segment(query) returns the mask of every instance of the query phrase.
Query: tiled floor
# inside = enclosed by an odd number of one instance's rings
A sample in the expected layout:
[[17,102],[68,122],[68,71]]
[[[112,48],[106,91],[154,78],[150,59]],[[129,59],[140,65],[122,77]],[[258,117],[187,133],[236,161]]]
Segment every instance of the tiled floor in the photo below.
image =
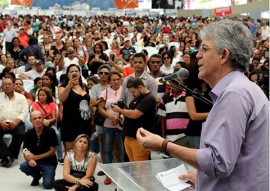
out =
[[[43,190],[44,191],[44,189],[41,184],[39,186],[35,186],[35,187],[30,186],[32,179],[31,177],[27,176],[19,170],[19,162],[23,161],[24,160],[20,156],[18,161],[15,161],[13,165],[9,168],[0,167],[0,191],[39,191]],[[103,182],[105,178],[105,176],[97,176],[96,173],[100,170],[98,166],[98,164],[95,173],[96,182],[99,184],[99,191],[114,191],[116,187],[116,186],[113,182],[109,185],[105,185]],[[56,179],[59,179],[63,177],[62,172],[63,166],[58,164],[56,172]],[[160,157],[159,153],[153,152],[152,157],[152,159],[159,159]]]

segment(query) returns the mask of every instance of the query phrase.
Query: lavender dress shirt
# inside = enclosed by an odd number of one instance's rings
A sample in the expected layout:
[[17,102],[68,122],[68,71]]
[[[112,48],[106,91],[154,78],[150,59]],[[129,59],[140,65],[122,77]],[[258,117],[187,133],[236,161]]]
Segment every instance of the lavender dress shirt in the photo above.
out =
[[210,93],[213,103],[213,107],[206,121],[203,125],[201,136],[200,148],[197,154],[197,159],[201,170],[198,170],[196,182],[196,191],[269,191],[269,104],[267,98],[256,84],[249,81],[244,74],[238,71],[232,71],[220,80]]

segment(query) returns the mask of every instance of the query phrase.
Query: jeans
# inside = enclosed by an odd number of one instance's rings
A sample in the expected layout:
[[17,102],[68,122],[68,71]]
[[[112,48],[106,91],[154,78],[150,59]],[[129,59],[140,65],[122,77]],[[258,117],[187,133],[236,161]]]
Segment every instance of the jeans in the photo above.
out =
[[20,170],[28,176],[32,176],[33,178],[37,178],[42,177],[43,179],[43,185],[45,189],[52,189],[53,187],[54,180],[55,176],[55,173],[56,167],[53,166],[49,164],[43,163],[37,163],[37,165],[38,166],[34,167],[29,166],[28,161],[24,162],[20,165]]
[[56,151],[57,153],[58,159],[63,158],[62,145],[61,139],[59,131],[55,125],[52,125],[51,128],[55,130],[56,135],[58,144],[56,147]]
[[195,148],[199,149],[200,145],[200,136],[188,136],[187,138],[190,146],[191,148]]
[[117,133],[118,137],[118,147],[120,162],[124,162],[124,147],[122,137],[122,131],[117,128],[110,128],[104,127],[103,138],[104,136],[104,159],[103,163],[105,164],[112,163],[113,154],[112,156],[113,151],[114,139]]
[[[24,123],[20,123],[18,126],[11,130],[5,131],[1,128],[0,129],[0,159],[1,157],[3,158],[9,156],[17,159],[18,157],[21,145],[24,139],[25,132],[25,128]],[[12,136],[12,140],[9,146],[7,147],[6,143],[4,142],[3,137],[4,134],[11,134]]]

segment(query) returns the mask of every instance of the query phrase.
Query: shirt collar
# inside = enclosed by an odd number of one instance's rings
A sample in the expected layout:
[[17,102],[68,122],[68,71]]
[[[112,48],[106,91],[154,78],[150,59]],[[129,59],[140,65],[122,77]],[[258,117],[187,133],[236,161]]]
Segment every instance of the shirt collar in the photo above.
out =
[[232,71],[230,72],[222,78],[210,92],[209,95],[214,103],[220,95],[221,95],[224,90],[231,82],[234,78],[234,77],[240,73],[242,72],[239,71]]

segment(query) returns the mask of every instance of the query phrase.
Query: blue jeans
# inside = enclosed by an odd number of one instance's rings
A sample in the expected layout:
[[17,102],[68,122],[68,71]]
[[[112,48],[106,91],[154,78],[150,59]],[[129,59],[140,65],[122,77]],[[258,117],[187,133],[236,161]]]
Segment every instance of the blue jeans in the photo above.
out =
[[62,144],[60,135],[59,131],[56,126],[52,125],[51,128],[55,130],[56,135],[58,144],[56,147],[56,151],[58,158],[58,159],[63,158]]
[[120,162],[124,162],[124,148],[122,136],[122,130],[120,130],[117,128],[108,128],[104,127],[103,138],[104,136],[104,159],[103,163],[105,164],[112,163],[113,154],[112,156],[113,151],[114,139],[117,133],[118,137],[118,142],[119,148],[118,146]]
[[199,149],[200,145],[200,136],[188,136],[187,138],[191,148],[195,148]]
[[43,185],[45,189],[51,189],[53,188],[53,184],[55,179],[55,173],[56,167],[53,166],[49,164],[43,163],[38,163],[36,167],[32,167],[28,165],[28,161],[24,162],[20,165],[20,170],[28,176],[32,176],[33,178],[37,178],[42,177],[43,179]]

